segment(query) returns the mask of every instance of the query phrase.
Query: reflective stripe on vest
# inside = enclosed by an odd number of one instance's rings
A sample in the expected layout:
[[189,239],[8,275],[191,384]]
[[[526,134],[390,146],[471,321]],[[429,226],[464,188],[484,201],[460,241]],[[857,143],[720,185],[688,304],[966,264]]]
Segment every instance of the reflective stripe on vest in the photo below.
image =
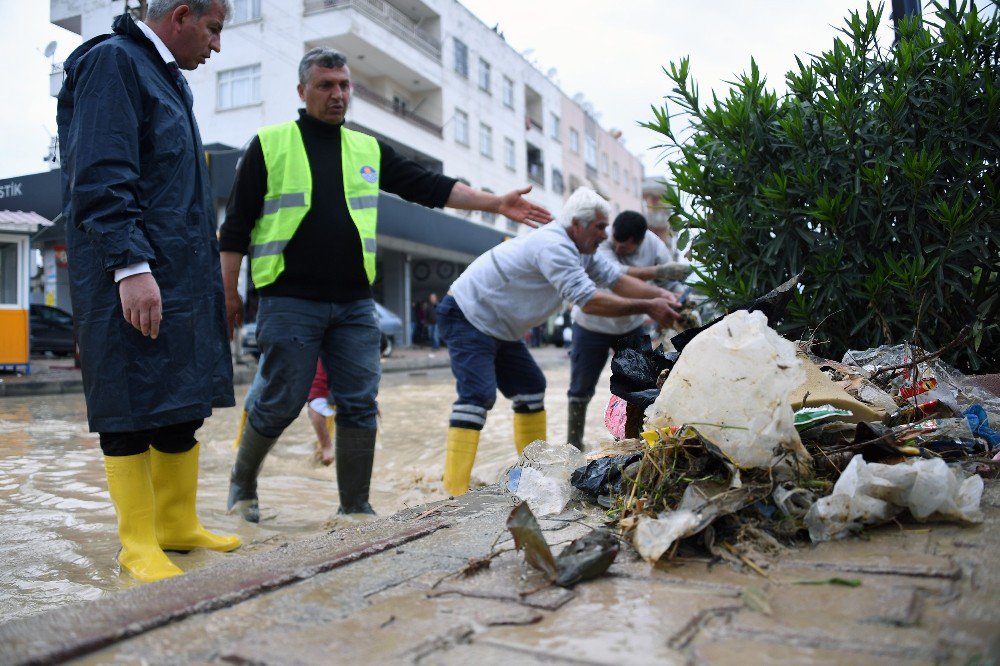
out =
[[[283,252],[310,208],[312,188],[311,170],[300,131],[295,121],[262,128],[258,133],[268,175],[267,190],[259,219],[252,230],[250,251],[252,278],[256,287],[260,288],[274,283],[285,269]],[[348,212],[358,230],[366,275],[370,284],[375,280],[377,209],[379,184],[380,150],[377,141],[373,137],[341,127],[341,136],[344,189]]]

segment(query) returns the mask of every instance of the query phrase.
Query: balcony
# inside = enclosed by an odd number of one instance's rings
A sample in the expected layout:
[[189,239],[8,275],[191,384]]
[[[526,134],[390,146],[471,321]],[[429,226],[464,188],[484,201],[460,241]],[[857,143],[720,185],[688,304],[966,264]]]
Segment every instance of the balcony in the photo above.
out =
[[426,119],[382,96],[361,84],[355,81],[353,87],[353,95],[388,112],[392,113],[438,137],[442,137],[442,127]]
[[429,33],[418,27],[417,23],[384,0],[304,0],[304,14],[309,15],[329,11],[352,9],[376,22],[436,62],[441,64],[441,42]]

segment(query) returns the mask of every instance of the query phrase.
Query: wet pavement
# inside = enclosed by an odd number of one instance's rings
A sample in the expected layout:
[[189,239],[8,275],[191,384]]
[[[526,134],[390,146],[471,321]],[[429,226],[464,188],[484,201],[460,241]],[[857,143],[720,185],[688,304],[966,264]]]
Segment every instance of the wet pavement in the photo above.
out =
[[[112,566],[117,544],[96,438],[86,432],[82,396],[0,399],[0,615],[10,622],[0,625],[0,664],[79,656],[79,663],[216,663],[299,664],[349,660],[364,663],[524,663],[621,664],[791,662],[800,663],[990,663],[1000,657],[1000,482],[988,481],[981,505],[987,522],[971,529],[940,523],[892,525],[867,531],[862,538],[785,551],[760,573],[693,558],[650,567],[624,548],[607,576],[569,590],[548,587],[513,549],[504,525],[513,501],[492,487],[452,500],[439,489],[446,421],[454,389],[447,369],[386,373],[380,398],[382,413],[372,502],[385,518],[363,525],[336,518],[334,471],[311,463],[312,432],[303,416],[288,430],[265,465],[259,489],[264,520],[258,527],[243,524],[222,512],[238,411],[221,409],[199,433],[203,443],[200,513],[209,529],[239,532],[247,545],[233,553],[170,554],[189,575],[136,588]],[[509,403],[500,398],[486,425],[473,478],[489,484],[514,460]],[[554,441],[565,437],[565,392],[569,377],[564,351],[548,347],[537,354],[548,378],[549,435]],[[554,550],[602,521],[601,511],[573,504],[565,514],[541,523]],[[602,437],[608,369],[588,414],[587,439],[593,443]],[[493,554],[490,565],[467,577],[461,573],[471,559]],[[857,581],[861,585],[814,584],[833,577]]]
[[[0,619],[15,619],[72,602],[100,598],[135,585],[129,576],[119,575],[115,557],[119,546],[114,511],[108,495],[97,435],[88,432],[83,394],[71,394],[0,398],[0,559]],[[208,529],[239,534],[245,541],[241,553],[254,553],[287,541],[302,539],[340,524],[335,514],[338,503],[334,469],[313,462],[315,436],[304,413],[282,436],[263,468],[259,488],[263,521],[255,527],[225,513],[228,476],[235,454],[232,446],[240,413],[238,409],[221,409],[197,432],[202,444],[198,506],[201,518]],[[440,485],[448,416],[455,394],[445,351],[431,356],[427,350],[412,349],[387,359],[380,397],[381,417],[372,487],[372,505],[383,515],[447,497]],[[510,403],[501,396],[489,417],[473,473],[473,484],[489,484],[514,460]],[[568,361],[564,350],[548,347],[536,351],[549,380],[547,399],[551,438],[565,438],[565,395],[568,385]],[[588,431],[595,439],[606,434],[602,424],[610,372],[608,368],[588,418]],[[184,571],[204,568],[227,556],[207,550],[172,556]],[[237,398],[241,403],[248,385],[237,385]],[[54,365],[72,365],[63,359],[52,359]],[[242,371],[252,376],[252,364]]]
[[[83,664],[310,664],[331,662],[404,664],[541,663],[594,664],[752,663],[993,664],[1000,653],[997,552],[1000,541],[1000,484],[990,482],[982,500],[987,522],[974,529],[942,524],[888,526],[866,532],[866,537],[787,551],[758,574],[694,558],[651,567],[625,549],[605,576],[569,590],[547,586],[513,549],[504,525],[513,501],[491,488],[359,526],[340,529],[257,553],[230,553],[227,561],[178,578],[0,626],[0,662],[14,664],[76,657]],[[575,538],[600,521],[600,512],[572,507],[567,513],[540,523],[553,547]],[[489,565],[470,575],[462,574],[469,560],[494,553]],[[828,584],[834,576],[852,585]]]

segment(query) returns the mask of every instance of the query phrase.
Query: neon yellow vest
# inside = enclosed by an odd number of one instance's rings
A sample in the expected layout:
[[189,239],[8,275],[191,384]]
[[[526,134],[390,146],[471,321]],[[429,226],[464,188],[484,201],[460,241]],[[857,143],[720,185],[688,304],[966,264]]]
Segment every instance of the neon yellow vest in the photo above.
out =
[[[283,251],[310,209],[312,189],[311,171],[300,130],[295,121],[261,128],[258,133],[268,174],[267,188],[260,216],[251,233],[251,272],[255,287],[261,288],[274,283],[285,269]],[[376,270],[376,243],[377,205],[379,186],[380,151],[377,140],[371,136],[341,127],[342,163],[345,196],[350,217],[358,229],[366,274],[370,283],[374,282]]]

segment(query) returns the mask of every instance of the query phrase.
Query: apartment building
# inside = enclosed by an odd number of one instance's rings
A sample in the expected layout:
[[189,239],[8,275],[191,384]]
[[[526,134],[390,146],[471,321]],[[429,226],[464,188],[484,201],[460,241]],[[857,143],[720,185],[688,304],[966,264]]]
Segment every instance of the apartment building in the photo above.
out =
[[[456,0],[233,0],[235,11],[222,36],[223,49],[197,70],[186,73],[194,93],[196,114],[207,149],[221,216],[239,153],[261,126],[294,119],[301,105],[296,91],[298,62],[305,50],[326,45],[346,54],[355,85],[347,120],[348,126],[373,135],[419,163],[477,187],[500,193],[531,183],[531,198],[556,213],[574,188],[588,184],[610,200],[615,210],[641,209],[642,164],[624,148],[617,135],[601,128],[592,110],[564,94],[555,83]],[[472,258],[506,238],[528,229],[494,215],[453,210],[431,211],[387,195],[380,196],[378,299],[407,319],[410,303],[434,292],[442,293]],[[115,15],[124,11],[124,1],[50,0],[51,22],[88,38],[107,31]],[[62,74],[53,73],[53,90],[57,92]]]

